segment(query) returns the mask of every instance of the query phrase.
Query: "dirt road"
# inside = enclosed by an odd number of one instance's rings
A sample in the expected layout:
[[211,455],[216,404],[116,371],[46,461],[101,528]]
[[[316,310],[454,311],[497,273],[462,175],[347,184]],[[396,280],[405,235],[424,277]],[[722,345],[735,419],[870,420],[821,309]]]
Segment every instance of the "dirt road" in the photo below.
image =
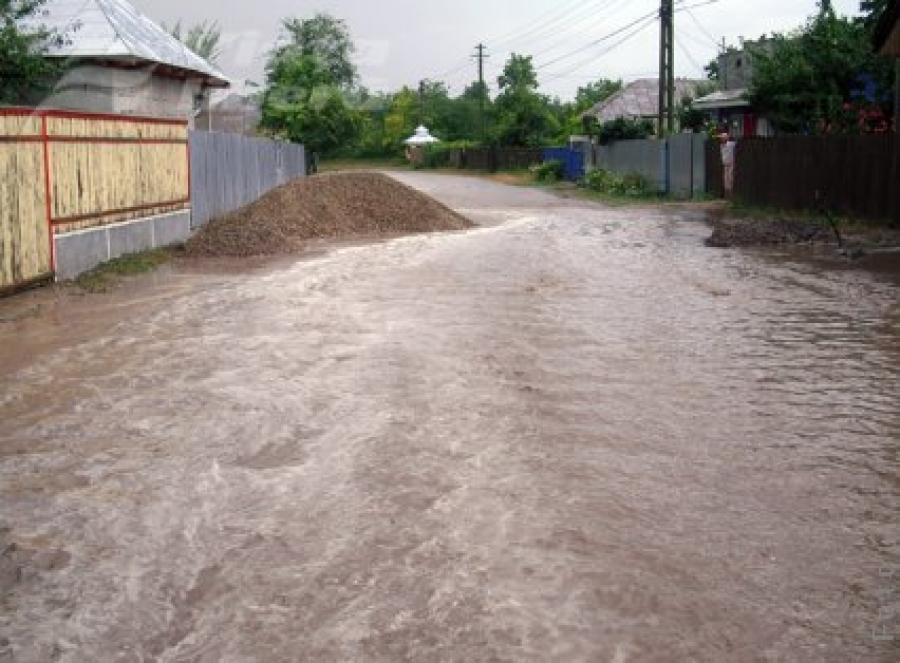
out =
[[410,173],[399,176],[485,224],[472,232],[407,238],[244,271],[177,266],[112,293],[56,300],[44,293],[0,302],[0,659],[6,661],[710,661],[896,661],[900,656],[900,283],[893,275],[827,268],[787,256],[704,248],[705,225],[662,213],[607,209],[477,180]]

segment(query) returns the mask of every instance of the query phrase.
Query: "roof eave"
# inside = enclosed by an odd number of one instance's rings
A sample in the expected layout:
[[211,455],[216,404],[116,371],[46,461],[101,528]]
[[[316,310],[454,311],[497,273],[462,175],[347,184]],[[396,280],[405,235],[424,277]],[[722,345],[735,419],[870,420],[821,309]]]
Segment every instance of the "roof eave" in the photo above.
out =
[[198,80],[206,87],[222,89],[230,88],[232,84],[230,80],[222,74],[205,72],[198,70],[150,60],[129,55],[80,55],[75,57],[49,54],[48,58],[72,61],[91,62],[106,66],[113,65],[128,69],[137,69],[145,67],[150,67],[159,71],[163,75],[184,80]]

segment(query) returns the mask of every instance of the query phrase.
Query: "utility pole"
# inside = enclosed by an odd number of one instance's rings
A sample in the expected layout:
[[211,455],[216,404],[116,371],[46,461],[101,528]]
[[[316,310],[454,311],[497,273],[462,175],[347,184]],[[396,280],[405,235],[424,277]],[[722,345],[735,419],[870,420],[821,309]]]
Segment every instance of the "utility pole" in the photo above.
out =
[[486,48],[481,42],[476,47],[477,54],[474,56],[478,61],[479,98],[480,120],[480,139],[483,146],[486,139],[486,129],[485,106],[487,92],[484,81],[484,60],[489,57],[485,52]]
[[660,17],[661,28],[660,33],[660,62],[659,85],[658,137],[674,133],[675,128],[674,117],[675,97],[674,50],[674,0],[661,0]]

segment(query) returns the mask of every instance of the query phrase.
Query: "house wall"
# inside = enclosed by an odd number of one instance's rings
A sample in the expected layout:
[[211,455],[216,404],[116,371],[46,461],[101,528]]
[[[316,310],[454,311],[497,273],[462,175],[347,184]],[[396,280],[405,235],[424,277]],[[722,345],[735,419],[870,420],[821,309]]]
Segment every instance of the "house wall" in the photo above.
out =
[[768,40],[761,39],[757,41],[746,41],[740,49],[729,48],[718,57],[719,75],[719,80],[724,90],[736,90],[750,87],[754,72],[752,52],[753,48],[766,50],[770,48],[770,44]]
[[201,92],[200,82],[196,81],[187,81],[157,74],[153,67],[130,69],[111,67],[85,62],[70,69],[54,87],[54,91],[39,102],[40,107],[74,111],[185,120],[193,119],[195,96]]

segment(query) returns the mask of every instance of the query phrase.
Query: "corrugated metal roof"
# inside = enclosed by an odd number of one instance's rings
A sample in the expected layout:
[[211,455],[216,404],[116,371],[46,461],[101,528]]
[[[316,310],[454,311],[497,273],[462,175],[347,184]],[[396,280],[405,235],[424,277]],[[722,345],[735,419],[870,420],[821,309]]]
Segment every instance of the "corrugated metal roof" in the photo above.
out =
[[[596,105],[584,114],[597,117],[600,122],[606,122],[614,120],[620,117],[631,118],[654,118],[658,116],[659,94],[659,84],[658,79],[639,79],[627,85],[621,90],[604,101]],[[700,81],[685,79],[676,79],[675,84],[675,99],[677,104],[685,94],[693,96]]]
[[720,108],[743,107],[750,106],[745,96],[748,90],[744,89],[732,89],[734,90],[718,91],[694,100],[693,107],[700,110],[711,110]]
[[54,57],[97,58],[156,63],[199,74],[214,85],[224,87],[229,84],[227,77],[207,61],[194,53],[153,21],[139,12],[125,0],[49,0],[41,8],[39,18],[32,19],[30,23],[54,30],[66,37],[65,43],[53,46],[48,54]]

